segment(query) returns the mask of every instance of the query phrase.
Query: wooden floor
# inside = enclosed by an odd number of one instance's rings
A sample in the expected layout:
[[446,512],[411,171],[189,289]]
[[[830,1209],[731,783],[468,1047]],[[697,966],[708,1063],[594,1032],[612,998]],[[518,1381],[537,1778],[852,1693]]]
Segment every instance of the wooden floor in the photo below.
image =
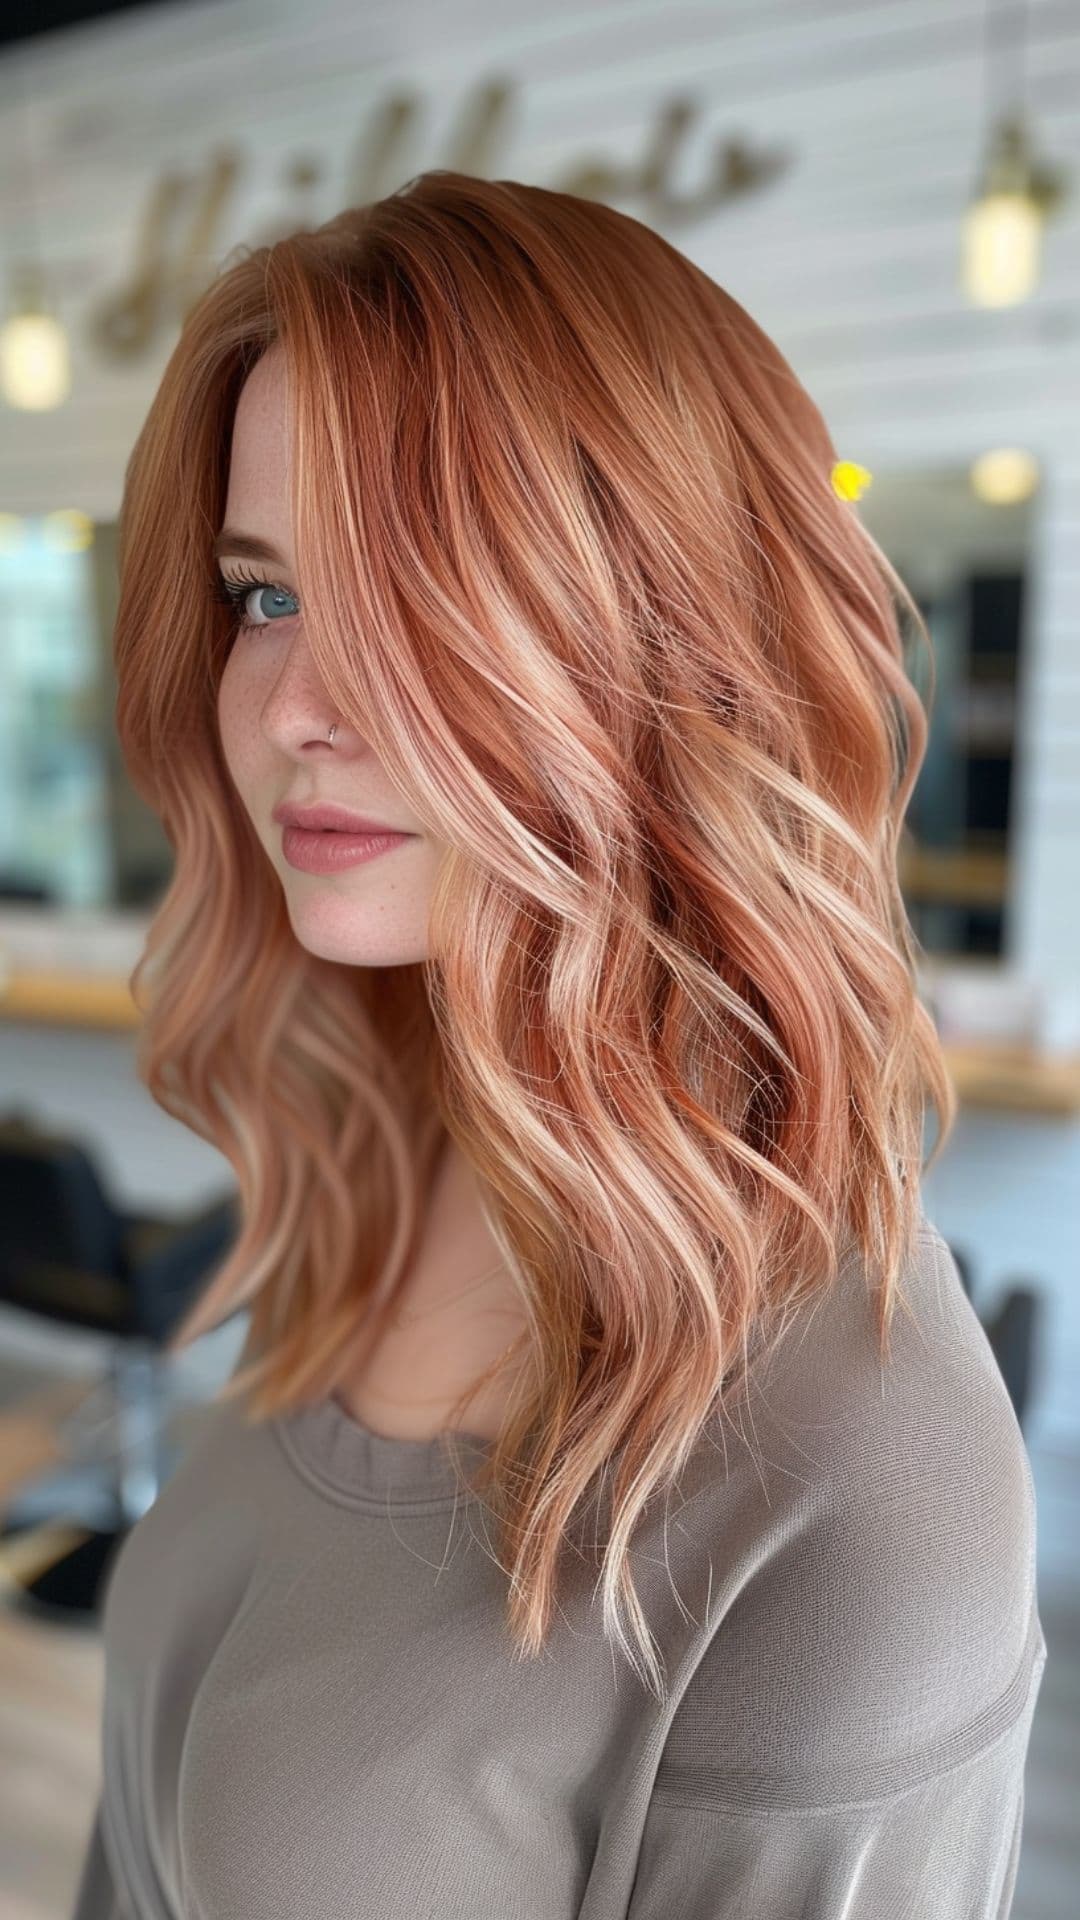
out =
[[[0,1920],[67,1920],[99,1783],[99,1734],[103,1672],[97,1629],[62,1628],[21,1617],[4,1604],[3,1554],[0,1549]],[[1034,1450],[1032,1458],[1039,1503],[1040,1610],[1048,1647],[1048,1660],[1035,1719],[1026,1780],[1024,1842],[1011,1920],[1073,1920],[1080,1910],[1080,1825],[1074,1807],[1080,1771],[1080,1458]],[[0,1379],[0,1512],[18,1484],[57,1458],[56,1426],[85,1389],[63,1382],[12,1395]],[[198,1410],[178,1409],[170,1429],[180,1445],[199,1417]]]

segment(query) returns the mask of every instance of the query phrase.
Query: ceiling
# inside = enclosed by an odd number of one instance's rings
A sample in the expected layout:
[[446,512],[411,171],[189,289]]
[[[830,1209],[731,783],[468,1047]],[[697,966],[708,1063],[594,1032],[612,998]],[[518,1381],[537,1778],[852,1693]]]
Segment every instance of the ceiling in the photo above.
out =
[[178,0],[33,0],[33,5],[19,5],[0,10],[0,46],[36,39],[119,12],[133,13],[146,10],[151,5],[176,5]]

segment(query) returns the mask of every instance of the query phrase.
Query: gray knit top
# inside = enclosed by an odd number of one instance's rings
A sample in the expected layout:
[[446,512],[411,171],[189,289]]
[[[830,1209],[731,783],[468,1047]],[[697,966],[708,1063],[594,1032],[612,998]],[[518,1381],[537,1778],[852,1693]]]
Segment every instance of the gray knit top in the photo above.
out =
[[[656,1500],[631,1543],[631,1570],[668,1687],[662,1704],[601,1632],[595,1511],[566,1558],[550,1640],[538,1661],[519,1658],[504,1621],[506,1583],[486,1502],[459,1486],[445,1441],[393,1439],[358,1424],[334,1398],[249,1429],[235,1406],[214,1401],[195,1441],[112,1562],[105,1598],[101,1790],[76,1891],[72,1920],[1005,1920],[1017,1870],[1025,1747],[1045,1654],[1034,1589],[1034,1511],[1028,1463],[1011,1404],[943,1237],[924,1217],[883,1367],[863,1262],[847,1260],[835,1287],[756,1362],[742,1419],[706,1430],[676,1491]],[[464,1463],[480,1459],[487,1442],[464,1440]]]

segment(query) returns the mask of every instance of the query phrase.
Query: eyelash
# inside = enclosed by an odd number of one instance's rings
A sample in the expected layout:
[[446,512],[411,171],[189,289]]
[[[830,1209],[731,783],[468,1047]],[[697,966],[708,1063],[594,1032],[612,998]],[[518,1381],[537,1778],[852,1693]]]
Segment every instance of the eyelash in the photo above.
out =
[[228,581],[222,576],[217,576],[212,598],[233,610],[235,632],[248,632],[263,631],[265,627],[279,622],[254,622],[247,619],[242,612],[244,602],[256,588],[269,588],[293,598],[297,597],[279,583],[254,575],[242,575]]

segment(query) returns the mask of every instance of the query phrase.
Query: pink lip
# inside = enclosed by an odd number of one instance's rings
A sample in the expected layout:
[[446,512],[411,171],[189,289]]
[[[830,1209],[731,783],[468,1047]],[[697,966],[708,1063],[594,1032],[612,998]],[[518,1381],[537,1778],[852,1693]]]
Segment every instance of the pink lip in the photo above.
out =
[[366,862],[403,844],[416,836],[397,832],[365,833],[349,833],[339,830],[311,831],[301,827],[286,824],[282,831],[282,854],[290,865],[300,870],[317,874],[330,874]]
[[351,811],[332,802],[319,803],[306,806],[284,802],[273,808],[272,818],[280,824],[302,828],[309,831],[332,830],[356,834],[380,834],[401,832],[386,823]]

